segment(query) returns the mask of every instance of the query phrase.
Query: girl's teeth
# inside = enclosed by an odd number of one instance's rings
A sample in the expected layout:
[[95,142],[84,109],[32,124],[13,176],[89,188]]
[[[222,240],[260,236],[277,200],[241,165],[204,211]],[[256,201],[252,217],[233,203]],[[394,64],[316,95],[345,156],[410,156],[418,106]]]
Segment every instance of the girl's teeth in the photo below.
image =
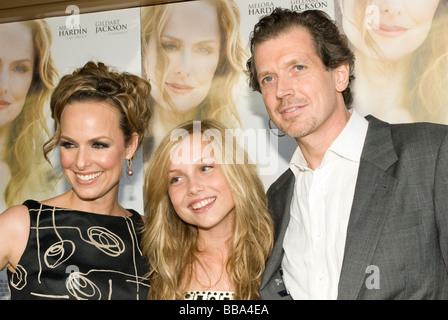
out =
[[77,174],[77,176],[80,180],[85,181],[91,180],[96,178],[102,173],[94,173],[96,174],[84,175]]
[[196,210],[201,208],[215,201],[216,199],[216,197],[212,197],[214,198],[211,198],[204,200],[201,201],[192,205],[192,208]]

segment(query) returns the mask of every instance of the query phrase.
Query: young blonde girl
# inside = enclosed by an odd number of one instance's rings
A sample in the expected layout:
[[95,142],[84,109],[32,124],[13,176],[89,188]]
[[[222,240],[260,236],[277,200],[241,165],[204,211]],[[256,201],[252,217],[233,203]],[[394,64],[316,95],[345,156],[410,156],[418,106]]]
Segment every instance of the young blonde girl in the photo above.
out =
[[[150,161],[145,181],[144,192],[146,220],[145,230],[142,242],[142,247],[151,267],[150,276],[151,287],[148,299],[184,299],[193,284],[197,282],[199,273],[208,275],[209,279],[215,278],[211,271],[204,268],[207,264],[198,245],[199,228],[183,221],[175,211],[169,194],[169,172],[172,153],[181,143],[172,135],[177,132],[184,132],[183,139],[190,138],[194,134],[201,134],[203,142],[211,146],[215,160],[225,179],[233,197],[234,205],[234,217],[232,234],[228,241],[222,241],[222,247],[227,248],[228,257],[221,269],[233,290],[232,294],[234,299],[259,299],[259,288],[266,261],[271,251],[273,240],[273,225],[267,209],[267,201],[263,186],[257,175],[254,167],[249,162],[247,155],[237,143],[235,138],[219,122],[212,120],[203,120],[200,124],[200,131],[196,131],[198,122],[190,121],[180,125],[164,138]],[[206,284],[208,279],[198,279]]]

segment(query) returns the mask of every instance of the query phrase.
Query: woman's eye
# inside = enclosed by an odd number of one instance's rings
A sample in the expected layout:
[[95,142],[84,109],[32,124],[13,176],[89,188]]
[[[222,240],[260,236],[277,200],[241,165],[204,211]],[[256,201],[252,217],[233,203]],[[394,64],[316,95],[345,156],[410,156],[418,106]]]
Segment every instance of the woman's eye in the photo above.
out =
[[106,143],[100,142],[94,142],[92,145],[93,148],[98,149],[102,149],[107,148],[110,146]]
[[206,46],[201,46],[198,50],[199,53],[205,56],[213,54],[218,50],[215,47],[211,46],[204,45]]
[[167,51],[173,51],[177,49],[177,46],[175,44],[169,43],[164,43],[166,44],[162,44],[163,49],[165,49]]
[[21,73],[25,73],[29,71],[30,70],[29,67],[23,65],[19,65],[17,66],[13,69],[17,72]]
[[72,142],[66,141],[61,141],[60,144],[60,146],[66,149],[74,148],[75,146]]

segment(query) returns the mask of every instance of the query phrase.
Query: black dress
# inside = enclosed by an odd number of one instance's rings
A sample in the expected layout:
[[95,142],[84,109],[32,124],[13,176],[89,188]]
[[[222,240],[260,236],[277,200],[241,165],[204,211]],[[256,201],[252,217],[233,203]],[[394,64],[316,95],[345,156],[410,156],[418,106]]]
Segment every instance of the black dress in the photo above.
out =
[[60,299],[97,300],[122,299],[143,300],[147,298],[149,283],[145,275],[148,270],[146,262],[142,255],[139,243],[143,222],[141,216],[135,211],[131,209],[132,217],[121,217],[111,216],[47,206],[33,200],[28,200],[23,203],[28,207],[30,218],[30,233],[27,245],[14,273],[8,272],[9,284],[11,292],[11,299]]

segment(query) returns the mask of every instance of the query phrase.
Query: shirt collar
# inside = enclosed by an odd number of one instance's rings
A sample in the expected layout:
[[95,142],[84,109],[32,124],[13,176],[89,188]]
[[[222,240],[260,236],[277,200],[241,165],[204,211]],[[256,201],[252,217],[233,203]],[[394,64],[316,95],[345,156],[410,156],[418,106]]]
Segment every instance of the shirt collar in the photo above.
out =
[[343,130],[340,134],[335,140],[330,147],[328,151],[334,152],[340,156],[352,161],[359,162],[362,152],[366,135],[368,128],[368,121],[357,112],[353,109],[351,109],[350,112],[352,114],[347,124]]
[[[321,166],[324,165],[328,158],[329,152],[351,161],[359,162],[362,152],[364,143],[368,128],[368,121],[355,110],[350,109],[351,116],[347,124],[340,134],[333,142],[325,154]],[[298,146],[295,151],[290,162],[290,168],[296,176],[299,170],[310,170],[306,160],[299,146]]]

